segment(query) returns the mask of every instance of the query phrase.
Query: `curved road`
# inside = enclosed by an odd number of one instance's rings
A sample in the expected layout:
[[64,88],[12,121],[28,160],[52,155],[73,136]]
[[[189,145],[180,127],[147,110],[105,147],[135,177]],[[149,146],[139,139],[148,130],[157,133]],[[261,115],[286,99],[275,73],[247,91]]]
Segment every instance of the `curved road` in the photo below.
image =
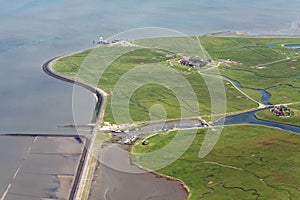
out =
[[[97,167],[90,195],[90,199],[94,200],[105,199],[130,199],[134,200],[142,199],[149,200],[153,199],[180,200],[188,198],[188,193],[179,181],[171,181],[166,178],[158,178],[158,175],[146,171],[134,166],[130,164],[130,153],[126,151],[122,151],[113,145],[100,150],[101,159],[107,159],[111,162],[116,166],[121,166],[128,170],[119,171],[106,166],[102,164]],[[96,122],[100,119],[103,114],[103,106],[106,94],[101,90],[90,85],[67,78],[54,73],[51,67],[51,63],[62,57],[58,57],[46,62],[43,66],[43,70],[49,75],[60,80],[81,86],[96,94],[99,100],[96,109]],[[266,123],[266,121],[254,119],[254,113],[258,110],[232,116],[227,118],[225,124],[239,124],[246,123],[264,125],[281,128],[299,133],[299,128],[292,130],[284,125],[280,126],[275,126],[280,123]],[[136,135],[151,133],[166,129],[170,130],[174,125],[179,123],[176,121],[166,123],[168,127],[163,126],[159,123],[150,124],[142,127],[136,131],[132,130],[129,134]],[[195,120],[187,119],[188,125],[183,125],[183,128],[197,128],[201,125]],[[81,166],[78,173],[81,173],[83,166]],[[258,102],[256,101],[262,108],[262,105]],[[237,121],[232,119],[241,119]],[[139,171],[139,174],[134,172]],[[292,128],[296,128],[293,125]],[[213,125],[218,125],[217,123]]]
[[[139,172],[138,174],[118,171],[104,165],[98,166],[96,170],[93,184],[91,190],[90,199],[100,200],[102,199],[106,200],[111,199],[115,200],[120,199],[127,199],[136,200],[140,199],[155,200],[159,200],[163,199],[168,200],[180,200],[187,199],[188,193],[184,186],[178,181],[171,180],[148,171],[140,169],[137,167],[130,164],[130,153],[126,151],[115,151],[114,145],[108,148],[99,150],[102,157],[108,158],[114,162],[117,166],[121,166]],[[96,117],[95,122],[97,123],[103,116],[103,108],[106,102],[106,93],[98,88],[93,86],[64,77],[54,72],[51,66],[53,62],[65,56],[57,57],[50,60],[43,64],[43,71],[47,74],[57,79],[83,87],[96,94],[98,99],[97,105],[95,109]],[[88,159],[92,157],[87,158],[86,152],[93,148],[92,145],[94,142],[90,140],[88,143],[85,154],[78,169],[78,174],[75,183],[74,183],[70,200],[75,199],[76,191],[79,188],[83,188],[81,184],[79,187],[79,183],[84,183],[85,175],[89,167],[86,163],[89,163]]]

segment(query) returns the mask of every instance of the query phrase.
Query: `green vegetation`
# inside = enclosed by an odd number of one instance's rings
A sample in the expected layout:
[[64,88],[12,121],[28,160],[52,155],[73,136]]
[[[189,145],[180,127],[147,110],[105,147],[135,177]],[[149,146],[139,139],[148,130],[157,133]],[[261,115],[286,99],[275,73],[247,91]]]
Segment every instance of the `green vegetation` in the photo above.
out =
[[[282,46],[283,43],[300,43],[300,38],[227,37],[201,36],[200,38],[201,43],[214,60],[222,62],[219,67],[220,72],[231,79],[239,81],[243,87],[263,89],[268,88],[272,96],[269,102],[273,104],[282,104],[287,103],[300,102],[300,79],[296,76],[300,74],[300,67],[299,51],[294,49],[287,49]],[[153,39],[145,39],[134,41],[138,45],[151,47],[150,48],[134,47],[101,47],[92,51],[90,50],[60,59],[53,65],[56,72],[64,76],[92,84],[111,94],[120,78],[129,71],[144,64],[154,63],[159,63],[171,67],[179,72],[189,82],[196,94],[199,102],[199,109],[202,116],[208,119],[211,113],[211,105],[210,96],[204,80],[196,70],[177,64],[179,58],[177,54],[184,50],[186,54],[193,55],[199,53],[199,47],[193,45],[196,38],[157,38]],[[139,122],[150,121],[149,114],[152,105],[159,104],[165,108],[168,119],[175,119],[180,117],[179,103],[173,92],[169,89],[157,84],[150,84],[140,87],[130,98],[130,113],[134,121]],[[256,108],[257,104],[244,96],[225,80],[224,82],[227,98],[227,113],[233,113]],[[111,99],[109,94],[104,120],[115,123],[111,108]],[[248,95],[260,103],[261,95],[258,91],[242,89]],[[88,66],[86,70],[77,75],[81,65]],[[90,76],[87,74],[99,74],[100,80]],[[92,64],[85,61],[88,54],[90,58],[87,60],[93,60]],[[177,87],[183,87],[179,82]],[[224,62],[227,58],[230,62]],[[286,123],[294,123],[290,117],[291,122]],[[109,63],[110,59],[114,62]],[[162,46],[165,50],[161,50]]]
[[289,117],[279,117],[274,114],[269,110],[260,111],[256,113],[256,116],[257,118],[269,121],[273,121],[281,123],[293,125],[300,126],[300,106],[299,104],[297,105],[291,105],[287,107],[291,110],[291,116]]
[[253,72],[240,70],[235,70],[235,67],[233,66],[231,67],[227,67],[226,69],[222,69],[221,72],[224,75],[234,80],[236,80],[240,82],[242,87],[251,88],[262,89],[269,88],[276,85],[285,83],[286,82],[290,80],[290,78],[276,78],[272,77],[268,78],[269,77],[263,77],[253,76]]
[[262,97],[261,93],[255,90],[245,89],[241,88],[243,89],[240,89],[248,95],[255,100],[259,102],[261,102]]
[[[285,48],[280,44],[287,43],[300,43],[300,38],[273,38],[251,37],[224,37],[202,36],[200,38],[201,42],[204,47],[212,57],[214,59],[221,59],[226,60],[228,59],[234,61],[232,64],[228,63],[221,64],[220,69],[222,73],[232,79],[240,82],[243,87],[263,89],[282,84],[289,84],[299,79],[296,76],[300,74],[300,67],[299,50]],[[272,91],[272,95],[276,98],[277,93]],[[297,84],[293,84],[294,88],[298,86]]]
[[[188,67],[177,64],[178,57],[170,52],[154,48],[120,47],[100,47],[98,51],[100,51],[99,55],[91,51],[87,51],[67,57],[61,59],[55,62],[53,67],[56,72],[67,77],[80,80],[95,85],[102,89],[108,94],[112,93],[117,83],[126,73],[135,67],[150,63],[160,63],[171,67],[179,72],[189,83],[197,96],[200,110],[201,116],[209,117],[211,113],[211,106],[210,95],[204,80],[197,71]],[[132,119],[138,122],[150,121],[149,115],[150,109],[153,105],[158,104],[162,105],[166,111],[168,119],[175,119],[181,117],[178,100],[171,90],[161,85],[153,84],[149,84],[143,86],[136,90],[130,98],[130,112]],[[256,103],[250,100],[225,81],[225,88],[227,97],[227,112],[239,112],[257,107]],[[104,121],[115,122],[112,114],[110,96],[108,96],[108,103],[106,107]],[[116,57],[112,63],[105,63],[105,61],[117,54],[115,51],[122,52],[122,48],[125,53],[118,57]],[[99,71],[103,72],[99,81],[88,74],[99,74]],[[89,53],[91,57],[95,60],[92,64],[84,60]],[[82,72],[77,75],[81,65],[88,66],[83,69],[88,73]],[[178,87],[185,87],[178,82]],[[104,64],[109,66],[103,70]],[[183,109],[194,109],[188,107]],[[136,42],[139,43],[143,42],[143,40]]]
[[[207,130],[201,129],[190,147],[179,159],[170,165],[157,172],[180,179],[191,189],[191,199],[237,199],[300,199],[300,191],[298,187],[300,183],[300,169],[296,166],[300,165],[299,152],[300,139],[298,135],[275,129],[257,126],[243,125],[245,126],[229,126],[225,128],[218,143],[212,152],[203,159],[198,158],[198,154]],[[208,120],[211,113],[211,101],[209,92],[204,79],[197,70],[177,64],[182,55],[197,55],[200,49],[190,44],[195,43],[195,37],[187,41],[183,38],[172,38],[146,39],[133,41],[141,47],[100,47],[92,51],[86,51],[62,58],[55,62],[53,67],[56,72],[64,76],[91,84],[102,89],[108,94],[104,120],[115,124],[112,112],[111,101],[114,89],[118,82],[128,72],[136,67],[148,64],[160,64],[176,70],[189,82],[197,97],[201,116]],[[200,36],[200,42],[215,61],[210,67],[216,67],[218,62],[221,74],[239,82],[246,88],[240,89],[255,100],[260,102],[261,96],[257,91],[246,89],[250,88],[265,89],[272,94],[271,103],[280,104],[300,102],[300,59],[298,50],[284,48],[282,44],[287,43],[300,43],[300,38],[273,38]],[[171,89],[154,83],[141,86],[130,96],[122,95],[129,100],[129,111],[133,119],[137,122],[145,122],[150,120],[149,114],[154,105],[158,104],[165,108],[167,119],[175,119],[180,117],[179,101]],[[227,113],[240,112],[258,107],[256,103],[250,100],[236,89],[229,82],[224,80],[225,91],[227,96]],[[170,142],[177,132],[161,133],[148,139],[150,143],[146,146],[142,145],[140,139],[132,149],[134,154],[150,152],[160,149]],[[287,118],[280,118],[274,115],[269,110],[257,112],[257,117],[262,119],[295,125],[299,126],[300,116],[300,104],[288,105],[292,112],[292,116]],[[190,131],[184,131],[180,135],[183,140]],[[183,109],[190,110],[196,110],[187,104]],[[216,75],[215,72],[207,70],[206,75]],[[185,87],[181,82],[176,82],[176,87]],[[97,139],[106,139],[103,135]],[[100,76],[93,77],[93,73]],[[134,84],[134,80],[128,80]]]
[[[202,44],[211,56],[213,59],[222,61],[219,67],[221,74],[239,82],[243,88],[242,90],[248,95],[257,101],[261,101],[261,95],[256,91],[247,89],[245,88],[266,89],[272,95],[269,101],[272,104],[284,104],[300,102],[300,75],[300,63],[299,50],[295,49],[287,49],[281,44],[294,43],[300,43],[300,38],[273,38],[251,37],[225,37],[203,36],[200,39]],[[258,117],[272,121],[294,124],[298,123],[298,117],[284,118],[276,118],[266,111],[264,111],[257,114]]]
[[55,62],[53,68],[54,66],[54,70],[59,74],[66,77],[74,79],[76,78],[76,75],[80,67],[80,66],[86,57],[91,51],[92,50],[88,50],[80,53],[77,53],[71,56],[64,57]]
[[[188,186],[191,192],[190,200],[203,198],[212,200],[227,199],[300,199],[300,192],[298,188],[300,184],[300,170],[297,166],[300,164],[299,153],[300,139],[298,135],[275,129],[265,127],[245,125],[240,126],[232,126],[226,127],[213,151],[209,155],[203,159],[198,158],[198,154],[205,135],[206,129],[199,130],[194,141],[187,151],[180,158],[170,165],[158,171],[160,173],[180,179]],[[149,138],[150,144],[144,147],[139,141],[132,149],[132,153],[144,153],[157,150],[169,143],[176,134],[176,132],[171,132],[168,134],[160,134]]]
[[[274,38],[252,37],[229,37],[201,36],[200,39],[203,46],[213,59],[230,59],[237,62],[241,63],[246,66],[250,67],[251,66],[259,65],[279,60],[284,59],[288,56],[297,56],[298,50],[288,49],[280,46],[281,43],[299,43],[300,39],[298,38]],[[273,48],[269,48],[271,44],[275,44]]]
[[[289,85],[282,85],[282,86],[270,89],[269,92],[273,95],[271,99],[270,98],[270,103],[275,104],[284,104],[298,102],[300,101],[299,89]],[[277,95],[274,95],[275,94]]]

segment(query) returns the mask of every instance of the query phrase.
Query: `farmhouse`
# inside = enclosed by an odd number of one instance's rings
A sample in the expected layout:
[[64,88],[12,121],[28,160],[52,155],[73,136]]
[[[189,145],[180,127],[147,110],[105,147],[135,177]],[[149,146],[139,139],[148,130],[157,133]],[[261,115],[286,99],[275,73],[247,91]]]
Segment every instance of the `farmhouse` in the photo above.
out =
[[279,105],[281,106],[275,106],[275,107],[271,109],[271,111],[274,115],[282,117],[286,116],[290,116],[290,114],[291,114],[289,109],[285,106],[283,105]]
[[211,60],[209,59],[205,60],[198,57],[190,56],[186,56],[188,57],[184,57],[178,61],[179,64],[189,66],[195,68],[200,68],[205,66],[209,64],[210,62],[211,64]]

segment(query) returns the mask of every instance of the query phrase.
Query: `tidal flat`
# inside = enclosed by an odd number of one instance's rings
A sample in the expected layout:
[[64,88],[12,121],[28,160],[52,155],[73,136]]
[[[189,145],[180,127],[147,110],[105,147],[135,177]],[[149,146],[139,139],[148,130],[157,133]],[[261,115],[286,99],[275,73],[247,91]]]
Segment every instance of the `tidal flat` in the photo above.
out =
[[86,141],[83,139],[81,143],[72,136],[62,136],[60,137],[40,135],[42,136],[0,135],[0,172],[0,195],[1,199],[6,199],[10,200],[15,199],[68,199],[71,194],[78,168],[83,152]]

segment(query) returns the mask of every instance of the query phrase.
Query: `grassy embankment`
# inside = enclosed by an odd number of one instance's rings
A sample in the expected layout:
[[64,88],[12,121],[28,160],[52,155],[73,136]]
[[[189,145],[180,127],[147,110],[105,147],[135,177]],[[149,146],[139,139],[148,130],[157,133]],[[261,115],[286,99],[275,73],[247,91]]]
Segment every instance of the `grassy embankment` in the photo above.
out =
[[[198,134],[190,147],[180,158],[170,165],[162,169],[158,170],[159,173],[174,177],[181,180],[187,185],[191,192],[190,200],[195,200],[200,198],[213,200],[228,199],[269,199],[300,199],[300,191],[298,187],[300,185],[299,172],[300,138],[298,135],[283,131],[259,126],[242,125],[240,126],[232,126],[226,127],[220,139],[214,149],[207,157],[200,159],[198,154],[205,135],[206,129],[198,130]],[[148,153],[159,149],[170,142],[177,132],[171,132],[167,134],[160,134],[153,137],[149,138],[150,144],[146,146],[141,145],[141,140],[132,148],[133,153]],[[188,134],[188,132],[180,134]]]
[[[117,83],[125,73],[140,65],[152,63],[159,63],[176,69],[191,85],[198,99],[200,114],[202,116],[209,117],[211,110],[211,104],[209,92],[203,78],[198,74],[197,70],[192,70],[188,67],[184,67],[177,64],[177,60],[180,58],[175,55],[179,52],[170,52],[154,48],[119,47],[100,47],[99,50],[102,54],[98,55],[92,55],[96,61],[88,66],[87,74],[94,74],[103,69],[103,73],[99,81],[96,86],[104,90],[106,93],[111,94],[114,88]],[[130,98],[130,112],[131,116],[135,122],[141,122],[150,121],[149,114],[150,107],[157,104],[162,105],[166,111],[168,119],[173,119],[180,118],[180,112],[178,100],[172,91],[165,87],[157,84],[147,84],[137,89]],[[239,112],[257,107],[257,104],[248,99],[226,81],[224,81],[227,98],[227,112]],[[54,64],[54,68],[57,73],[75,79],[78,71],[84,60],[90,51],[87,51],[60,59]],[[106,106],[104,121],[108,121],[114,124],[114,119],[112,114],[110,100],[111,96],[109,94],[107,108]],[[128,52],[115,59],[111,64],[110,62],[105,70],[100,67],[107,64],[106,61],[113,57],[113,56],[117,51],[121,51],[128,48]],[[96,81],[81,72],[80,78],[83,82],[92,83]],[[178,87],[182,87],[181,83],[176,83]],[[183,108],[187,109],[191,108]]]

